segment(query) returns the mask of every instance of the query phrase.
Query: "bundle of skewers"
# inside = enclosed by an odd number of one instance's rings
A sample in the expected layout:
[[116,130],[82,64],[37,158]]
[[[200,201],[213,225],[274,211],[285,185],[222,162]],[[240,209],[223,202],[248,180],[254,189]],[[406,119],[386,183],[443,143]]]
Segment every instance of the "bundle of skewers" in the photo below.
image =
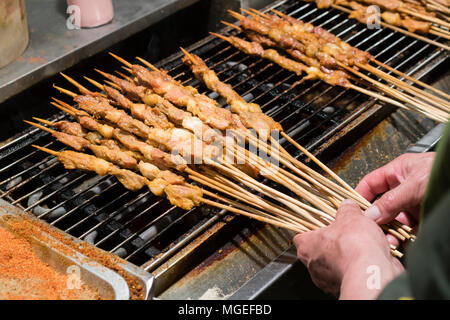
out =
[[[96,90],[91,90],[66,75],[62,74],[80,92],[76,92],[54,85],[57,90],[71,98],[76,106],[55,98],[51,104],[70,115],[75,121],[66,120],[53,122],[38,118],[32,118],[40,123],[25,121],[49,133],[56,139],[73,150],[56,151],[39,146],[34,147],[57,157],[65,168],[92,171],[100,175],[113,175],[127,189],[136,191],[146,187],[156,196],[164,196],[175,206],[188,210],[203,203],[218,208],[300,233],[327,226],[334,220],[340,202],[348,198],[354,199],[363,210],[372,205],[308,151],[283,132],[281,125],[263,113],[259,105],[247,102],[229,85],[220,81],[217,75],[201,58],[182,49],[185,54],[183,62],[190,67],[195,77],[205,84],[208,88],[223,97],[231,107],[231,111],[218,105],[216,101],[201,93],[194,87],[182,85],[165,71],[158,69],[145,60],[137,58],[142,64],[132,64],[111,53],[131,75],[118,72],[114,75],[97,70],[104,78],[103,82],[84,77]],[[289,154],[270,134],[274,131],[278,132],[324,170],[329,177],[322,175]],[[382,227],[385,232],[393,235],[403,242],[416,238],[409,227],[396,221]],[[393,245],[390,252],[397,257],[402,255]]]
[[248,39],[241,37],[212,33],[240,50],[250,55],[257,56],[267,59],[300,76],[306,75],[297,84],[306,80],[319,79],[333,86],[339,86],[356,91],[398,107],[415,111],[426,117],[441,122],[447,122],[450,115],[450,95],[445,93],[399,71],[377,60],[367,52],[362,51],[350,45],[322,28],[301,21],[273,9],[271,14],[262,12],[252,9],[248,10],[242,9],[247,16],[232,11],[228,12],[240,22],[240,26],[225,22],[223,23],[243,33]]
[[[450,46],[421,35],[436,36],[446,40],[450,40],[450,10],[448,0],[352,0],[304,0],[308,2],[315,2],[319,9],[323,9],[331,7],[342,11],[349,14],[349,18],[353,18],[364,24],[373,24],[377,19],[381,27],[388,28],[445,49],[450,50]],[[378,14],[369,6],[376,6],[380,12],[378,16],[374,19],[374,13]]]

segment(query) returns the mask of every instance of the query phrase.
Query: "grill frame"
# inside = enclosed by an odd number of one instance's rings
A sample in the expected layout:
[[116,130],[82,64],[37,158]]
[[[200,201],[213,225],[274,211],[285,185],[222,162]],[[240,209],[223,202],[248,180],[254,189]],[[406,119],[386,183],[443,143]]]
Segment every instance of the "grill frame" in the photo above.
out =
[[[187,269],[199,259],[197,254],[223,230],[244,221],[262,228],[261,224],[231,215],[224,211],[213,213],[204,206],[185,212],[170,206],[163,213],[131,233],[127,238],[111,247],[110,252],[125,244],[130,244],[145,229],[170,217],[174,219],[153,238],[145,243],[139,252],[166,235],[177,225],[196,216],[189,229],[176,239],[158,256],[143,263],[132,262],[139,265],[156,276],[157,293],[165,289]],[[319,125],[329,121],[337,122],[332,128],[310,139],[311,131],[294,138],[316,154],[328,150],[354,132],[358,132],[369,123],[375,123],[395,109],[391,107],[378,104],[376,99],[365,99],[358,93],[350,93],[359,103],[338,122],[331,117],[324,119]],[[254,68],[263,65],[259,71],[251,73],[248,77],[234,83],[234,87],[239,87],[273,69],[278,70],[272,75],[272,79],[283,74],[287,76],[277,81],[271,90],[259,95],[253,100],[260,101],[271,91],[299,77],[261,59],[246,56],[214,36],[210,36],[186,49],[204,58],[208,50],[216,50],[216,54],[206,55],[207,63],[228,51],[233,51],[226,58],[215,63],[215,68],[234,57],[242,57],[238,62],[250,61],[249,68]],[[338,35],[350,33],[355,28],[360,30],[344,40],[354,40],[368,32],[358,24],[347,19],[345,14],[335,10],[319,10],[311,3],[301,4],[296,1],[281,0],[272,4],[263,11],[275,8],[285,13],[285,5],[298,8],[288,14],[323,27],[330,31],[345,27]],[[293,134],[318,117],[325,108],[349,93],[341,88],[331,87],[318,81],[298,85],[308,87],[280,106],[275,103],[284,99],[286,95],[297,90],[297,86],[287,88],[260,106],[269,114],[277,116],[294,102],[322,87],[328,88],[318,96],[308,100],[295,114],[299,114],[306,108],[333,91],[340,91],[335,97],[316,110],[291,129],[286,130],[288,134]],[[413,61],[417,56],[433,47],[426,43],[421,49],[400,64],[402,71],[419,79],[424,77],[448,58],[448,53],[441,49],[431,49],[432,53],[421,59],[419,63],[408,66],[408,61]],[[417,40],[385,30],[380,30],[359,42],[362,46],[385,31],[387,35],[370,46],[373,50],[392,37],[398,39],[382,50],[375,56],[382,56],[404,41],[410,41],[409,45],[404,47],[403,52],[422,44]],[[182,66],[179,61],[182,54],[177,53],[155,64],[166,69],[184,84],[193,84],[206,92],[205,88],[192,78],[192,74],[186,72],[187,68]],[[14,139],[0,148],[0,162],[16,146],[27,145],[49,136],[38,129],[30,128],[21,133]],[[108,213],[108,217],[81,234],[80,239],[115,219],[120,214],[131,214],[124,212],[127,207],[152,198],[149,191],[134,193],[132,199],[120,206],[117,210]],[[107,243],[109,239],[150,211],[168,206],[166,200],[156,199],[152,204],[116,229],[102,238],[100,244]],[[100,185],[106,184],[104,192],[121,187],[113,177],[97,177],[88,173],[81,173],[75,179],[94,178],[94,184],[80,194],[88,193]],[[99,198],[97,194],[92,194],[67,212],[49,223],[54,226],[65,218]],[[226,77],[222,75],[232,71],[237,64],[219,70],[218,75],[225,82],[234,81],[249,70],[245,68]],[[42,201],[25,207],[16,199],[11,196],[13,191],[4,192],[0,188],[0,197],[26,211],[36,208]],[[90,218],[94,218],[112,203],[105,203],[94,211],[63,231],[70,233]],[[16,159],[7,166],[0,169],[0,174],[23,163],[25,159],[37,155],[39,151],[33,151],[24,157]],[[257,86],[238,93],[246,95],[268,82],[269,78],[259,82]],[[43,190],[62,178],[58,176],[49,184],[41,185],[40,189],[32,189],[32,195]],[[43,169],[47,171],[59,165],[49,156],[44,157],[51,166]],[[130,195],[130,191],[121,191],[119,198],[113,199],[112,204]],[[56,205],[60,207],[81,196],[77,194]],[[60,113],[56,113],[49,121],[70,118]],[[44,200],[60,193],[67,184],[59,189],[51,191]],[[0,187],[17,178],[13,175],[7,179],[0,182]],[[342,20],[331,29],[325,26],[336,20]],[[329,15],[332,16],[320,24],[314,23]],[[222,31],[228,33],[238,33],[227,27]],[[35,163],[26,172],[35,170],[39,165]],[[283,120],[287,121],[294,114],[290,112]],[[55,146],[56,142],[50,141],[46,146],[50,147]],[[72,176],[72,172],[65,172],[63,177]],[[300,158],[300,152],[292,152],[295,157]],[[30,181],[43,174],[41,170]],[[74,184],[79,180],[70,180],[68,184]],[[386,63],[395,57],[381,60]],[[44,213],[38,216],[42,218],[50,212]],[[313,20],[305,19],[313,14]],[[138,253],[132,252],[132,258]],[[174,72],[180,67],[181,72]]]

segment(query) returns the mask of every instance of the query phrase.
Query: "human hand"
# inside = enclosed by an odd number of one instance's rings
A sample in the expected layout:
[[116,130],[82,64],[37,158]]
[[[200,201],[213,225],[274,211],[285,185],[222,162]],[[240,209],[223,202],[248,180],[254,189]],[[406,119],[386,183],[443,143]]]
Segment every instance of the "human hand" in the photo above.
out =
[[398,157],[386,165],[378,169],[373,171],[364,177],[356,187],[356,191],[369,201],[371,201],[378,195],[383,194],[380,198],[376,200],[370,208],[365,211],[365,215],[371,218],[379,224],[384,224],[396,219],[402,223],[413,227],[416,225],[419,217],[421,203],[428,181],[435,156],[434,152],[418,154],[405,154]]
[[[382,230],[374,221],[364,216],[358,205],[353,200],[344,200],[338,210],[336,219],[332,224],[314,231],[299,234],[294,237],[298,257],[308,269],[312,279],[316,286],[328,293],[338,296],[342,299],[369,299],[376,298],[384,285],[391,280],[398,274],[403,271],[403,267],[398,260],[391,256],[390,247]],[[379,267],[380,283],[380,288],[370,288],[367,284],[369,275],[368,268],[373,266]]]

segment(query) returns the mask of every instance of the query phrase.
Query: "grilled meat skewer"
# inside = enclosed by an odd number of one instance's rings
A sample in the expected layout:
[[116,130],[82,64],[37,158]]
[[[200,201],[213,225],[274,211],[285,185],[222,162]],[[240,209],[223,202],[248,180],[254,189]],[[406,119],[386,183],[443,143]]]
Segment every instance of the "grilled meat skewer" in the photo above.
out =
[[[221,139],[221,134],[202,121],[197,117],[192,116],[191,113],[187,112],[176,107],[169,101],[158,95],[153,93],[151,89],[141,86],[135,84],[107,73],[97,70],[97,71],[120,87],[123,92],[124,92],[133,99],[144,102],[146,105],[153,106],[168,117],[173,123],[191,131],[199,138],[208,144]],[[119,94],[126,99],[125,97],[116,90],[108,86],[100,84],[88,78],[85,78],[89,81],[107,92],[114,90],[117,97]]]
[[331,85],[339,85],[344,87],[348,87],[350,83],[346,78],[347,77],[345,73],[341,71],[336,71],[332,73],[328,74],[315,67],[309,67],[297,61],[293,60],[281,55],[275,49],[264,49],[258,42],[250,42],[233,36],[229,37],[214,33],[212,34],[228,42],[240,50],[248,54],[259,56],[274,62],[283,68],[293,72],[300,76],[304,73],[308,75],[302,79],[304,80],[309,80],[320,79]]
[[197,162],[203,159],[213,159],[217,156],[219,151],[217,147],[208,145],[198,139],[191,133],[184,129],[176,128],[167,129],[155,128],[151,128],[142,122],[129,116],[126,112],[112,107],[106,99],[98,96],[85,95],[73,97],[80,107],[80,108],[97,117],[103,118],[115,124],[124,131],[132,133],[151,142],[153,144],[157,144],[168,150],[177,152],[184,157],[188,157]]
[[[115,176],[124,187],[132,191],[137,191],[146,186],[152,191],[156,189],[154,185],[161,182],[156,180],[150,181],[146,178],[127,169],[122,169],[107,161],[84,153],[67,150],[57,152],[37,146],[33,146],[39,149],[57,156],[59,161],[63,164],[66,169],[77,169],[87,171],[92,171],[101,176],[109,174]],[[196,186],[185,183],[178,185],[167,184],[163,189],[169,201],[174,205],[186,210],[189,210],[200,204],[203,193],[201,189]],[[155,195],[160,196],[163,193]]]

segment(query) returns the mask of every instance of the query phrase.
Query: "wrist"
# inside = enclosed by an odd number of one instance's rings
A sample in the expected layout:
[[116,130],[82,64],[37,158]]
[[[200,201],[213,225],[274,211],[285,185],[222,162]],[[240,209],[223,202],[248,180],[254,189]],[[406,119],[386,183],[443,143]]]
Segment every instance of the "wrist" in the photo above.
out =
[[387,257],[383,252],[376,253],[367,251],[367,254],[360,256],[347,266],[343,274],[340,292],[340,299],[375,299],[386,285],[404,270],[399,261],[389,255]]

